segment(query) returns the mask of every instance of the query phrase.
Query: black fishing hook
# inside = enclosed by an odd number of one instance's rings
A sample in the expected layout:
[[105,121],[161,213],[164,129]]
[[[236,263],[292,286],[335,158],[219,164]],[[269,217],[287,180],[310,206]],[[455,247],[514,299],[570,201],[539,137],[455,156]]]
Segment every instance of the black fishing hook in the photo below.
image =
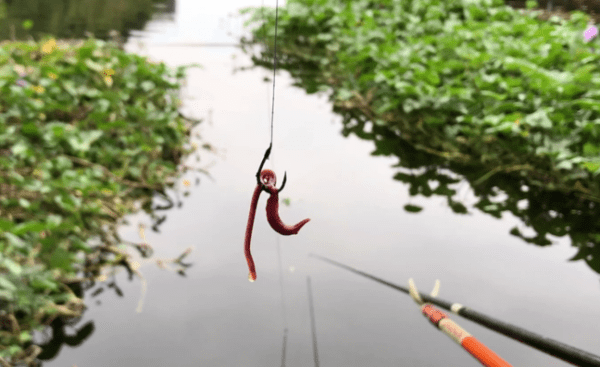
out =
[[[266,151],[256,174],[256,176],[257,184],[261,187],[262,191],[267,192],[265,193],[270,193],[266,187],[260,180],[260,174],[263,168],[264,164],[269,157],[271,152],[272,147],[272,143],[271,143]],[[286,172],[285,170],[282,185],[278,192],[282,191],[285,185],[286,181]]]

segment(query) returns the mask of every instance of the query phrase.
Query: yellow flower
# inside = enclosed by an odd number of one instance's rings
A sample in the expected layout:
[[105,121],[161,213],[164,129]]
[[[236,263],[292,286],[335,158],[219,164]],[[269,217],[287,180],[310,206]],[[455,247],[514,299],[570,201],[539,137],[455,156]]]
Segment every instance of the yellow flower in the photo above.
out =
[[48,77],[54,80],[55,80],[59,77],[54,73],[50,72],[49,74],[48,72]]
[[34,86],[32,87],[35,92],[39,94],[40,94],[45,92],[45,88],[41,86]]
[[109,76],[105,76],[104,79],[105,84],[110,87],[111,87],[113,83],[113,79]]
[[42,45],[42,52],[46,54],[49,54],[53,52],[57,47],[56,40],[53,38],[52,38]]
[[111,76],[115,74],[115,71],[112,69],[106,69],[102,72],[107,76]]
[[184,180],[183,181],[184,186],[188,187],[189,185],[190,187],[190,181],[186,179]]

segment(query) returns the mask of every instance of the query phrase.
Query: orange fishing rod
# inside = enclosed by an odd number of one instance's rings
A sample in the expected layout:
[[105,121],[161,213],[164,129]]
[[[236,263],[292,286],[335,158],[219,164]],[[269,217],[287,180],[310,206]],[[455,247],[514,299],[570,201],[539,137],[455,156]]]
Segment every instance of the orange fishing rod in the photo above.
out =
[[[431,322],[435,326],[460,345],[468,352],[486,367],[513,367],[507,362],[456,323],[447,317],[447,315],[430,304],[424,302],[421,298],[412,278],[409,281],[409,294],[420,307],[422,312]],[[439,279],[431,294],[432,297],[437,297],[439,290]]]
[[[454,313],[515,340],[530,346],[550,355],[577,366],[590,367],[600,367],[600,356],[543,336],[514,325],[499,320],[476,311],[461,304],[448,302],[429,295],[418,293],[422,300]],[[409,289],[374,276],[351,267],[318,255],[310,254],[309,256],[317,258],[377,282],[405,293],[409,294]]]

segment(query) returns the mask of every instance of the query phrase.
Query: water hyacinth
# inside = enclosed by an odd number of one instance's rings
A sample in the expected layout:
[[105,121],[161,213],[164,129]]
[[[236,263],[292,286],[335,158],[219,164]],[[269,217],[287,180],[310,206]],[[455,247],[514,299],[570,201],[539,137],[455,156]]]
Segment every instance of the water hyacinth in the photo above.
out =
[[[17,284],[15,289],[7,290],[0,285],[2,294],[12,297],[10,301],[0,296],[0,308],[20,332],[0,333],[0,367],[7,358],[18,361],[27,357],[22,351],[27,349],[33,330],[52,317],[73,317],[72,310],[63,304],[73,297],[64,281],[80,272],[79,254],[94,259],[89,266],[114,267],[115,260],[98,247],[91,254],[84,241],[95,236],[107,236],[106,247],[113,248],[120,244],[111,225],[126,214],[134,213],[153,200],[150,190],[164,190],[168,178],[179,177],[178,165],[192,151],[186,147],[191,135],[191,127],[200,121],[188,119],[178,112],[174,102],[187,67],[172,69],[163,64],[154,66],[146,63],[143,57],[127,53],[111,44],[93,38],[73,44],[47,38],[39,42],[3,42],[0,64],[6,82],[0,93],[3,106],[11,106],[10,124],[18,127],[10,135],[17,143],[7,142],[3,174],[28,176],[26,180],[11,180],[10,188],[1,192],[4,197],[1,210],[8,219],[2,232],[10,237],[0,245],[9,244],[3,253],[14,253],[13,246],[24,252],[12,257],[14,266],[0,270],[0,279]],[[51,239],[57,250],[51,254],[38,255],[39,238]],[[128,136],[128,141],[124,144],[111,139],[112,131]],[[153,152],[161,152],[149,163],[147,152],[135,150],[140,145]],[[119,69],[119,81],[108,90],[104,83],[112,78]],[[116,92],[120,95],[134,95],[135,99],[113,98]],[[9,222],[19,214],[22,226]],[[96,127],[76,122],[94,120]],[[58,305],[59,311],[48,308],[49,303]],[[85,213],[85,220],[79,215],[64,215],[67,213]],[[150,85],[154,88],[152,94],[142,87]],[[32,285],[24,274],[39,282]],[[60,169],[65,175],[55,176],[55,169]],[[153,106],[162,106],[158,113]],[[130,170],[119,170],[127,165]]]

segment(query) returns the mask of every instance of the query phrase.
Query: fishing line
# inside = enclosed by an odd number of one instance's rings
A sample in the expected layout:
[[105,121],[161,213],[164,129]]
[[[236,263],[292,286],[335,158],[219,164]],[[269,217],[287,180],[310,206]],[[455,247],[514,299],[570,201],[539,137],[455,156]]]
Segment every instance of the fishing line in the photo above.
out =
[[[277,53],[277,40],[278,18],[278,0],[276,0],[275,28],[274,44],[273,61],[273,84],[272,91],[271,114],[270,144],[272,145],[273,141],[273,130],[274,112],[275,90],[276,72],[277,56],[276,51]],[[264,0],[261,3],[261,14],[263,19],[263,23],[265,23],[264,10],[263,11],[264,5]],[[263,37],[263,43],[265,44],[265,48],[267,47],[266,38],[266,28],[264,28]]]
[[279,277],[281,294],[282,316],[283,314],[284,325],[287,331],[287,314],[285,304],[285,295],[284,288],[283,273],[283,269],[281,253],[279,237],[278,235],[276,238],[277,247],[277,251],[279,267]]
[[311,281],[310,276],[307,276],[307,284],[309,300],[309,308],[311,325],[311,329],[313,349],[313,355],[315,367],[319,367],[319,362],[317,345],[316,332],[315,320],[314,307],[312,293]]
[[278,17],[278,0],[276,0],[276,6],[275,25],[274,48],[274,52],[273,57],[274,55],[273,70],[273,82],[272,101],[271,105],[272,109],[271,116],[271,145],[273,140],[273,129],[274,111],[275,89],[275,76],[276,72],[277,54],[276,55],[277,49],[277,39]]
[[[284,330],[282,352],[281,366],[285,367],[287,343],[287,335],[288,331],[287,314],[285,304],[285,296],[283,276],[283,269],[279,236],[276,236],[276,242],[279,270],[279,277],[281,298],[282,318],[283,316]],[[273,143],[273,132],[274,112],[275,90],[276,72],[277,56],[276,52],[277,48],[278,11],[278,0],[276,1],[275,27],[273,61],[273,81],[271,107],[270,139],[270,147]],[[261,0],[261,15],[263,19],[263,25],[266,25],[266,23],[264,13],[264,0]],[[266,33],[266,26],[263,28],[263,43],[268,52],[267,46]],[[271,155],[271,162],[274,166],[274,162]]]

